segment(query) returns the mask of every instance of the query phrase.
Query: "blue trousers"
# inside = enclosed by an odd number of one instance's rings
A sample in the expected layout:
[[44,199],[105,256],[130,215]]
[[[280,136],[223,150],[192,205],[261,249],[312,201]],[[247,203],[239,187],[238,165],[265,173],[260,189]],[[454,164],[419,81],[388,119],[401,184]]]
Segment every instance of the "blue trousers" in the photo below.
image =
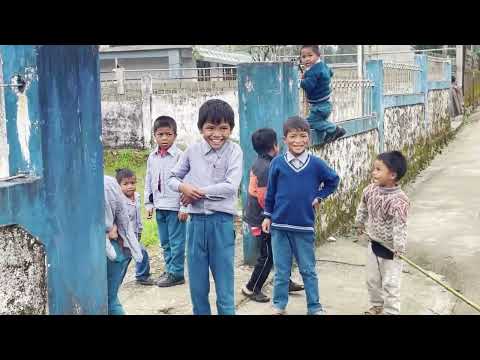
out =
[[118,241],[111,241],[117,255],[116,261],[112,261],[107,258],[107,275],[108,297],[107,295],[108,303],[108,315],[125,315],[125,312],[118,298],[118,292],[127,271],[128,266],[131,260],[131,256],[128,250],[122,249]]
[[284,310],[288,302],[289,279],[290,279],[293,255],[295,256],[305,287],[308,314],[313,314],[323,309],[319,301],[319,294],[318,281],[315,267],[316,263],[315,256],[314,232],[300,232],[271,229],[273,259],[275,271],[274,279],[273,300],[273,306],[280,310]]
[[310,104],[309,114],[306,119],[309,123],[311,128],[316,130],[320,133],[321,141],[323,141],[328,133],[329,136],[334,133],[336,129],[336,125],[328,120],[332,110],[332,106],[329,101],[325,101],[317,104]]
[[150,270],[149,257],[148,253],[143,245],[141,247],[143,258],[142,262],[137,262],[135,266],[136,270],[136,279],[139,280],[145,280],[149,278],[150,274]]
[[178,211],[162,210],[156,209],[156,217],[160,242],[163,252],[164,258],[166,265],[166,272],[172,274],[175,278],[182,279],[184,278],[185,247],[186,227],[186,223],[178,221]]
[[219,315],[235,315],[234,288],[234,265],[235,235],[233,221],[233,215],[219,212],[210,215],[190,214],[191,218],[188,224],[187,237],[187,256],[189,279],[189,284],[194,315],[212,315],[208,296],[210,291],[209,270],[210,268],[214,279],[217,298],[216,303]]

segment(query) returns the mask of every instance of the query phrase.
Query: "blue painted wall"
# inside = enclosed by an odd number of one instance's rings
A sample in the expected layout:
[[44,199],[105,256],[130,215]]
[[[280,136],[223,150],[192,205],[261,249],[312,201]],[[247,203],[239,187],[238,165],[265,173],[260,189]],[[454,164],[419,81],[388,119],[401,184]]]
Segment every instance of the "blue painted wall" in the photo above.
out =
[[[242,183],[242,200],[245,205],[247,200],[249,176],[249,170],[257,156],[251,144],[251,136],[254,131],[263,127],[270,127],[275,129],[281,150],[283,150],[283,123],[288,117],[299,114],[298,71],[294,63],[249,63],[239,65],[238,72],[239,119],[240,127],[240,141],[244,156],[244,167]],[[243,227],[244,245],[244,259],[247,264],[254,264],[258,255],[258,245],[255,238],[251,236],[245,223]]]
[[[39,239],[47,247],[49,312],[53,314],[103,314],[107,313],[106,265],[104,238],[103,162],[103,151],[101,141],[101,118],[98,50],[96,46],[0,46],[0,53],[4,62],[3,75],[7,80],[17,72],[23,73],[25,67],[33,68],[37,76],[27,92],[29,111],[32,129],[30,140],[33,174],[26,180],[0,184],[0,225],[19,224]],[[10,174],[29,166],[21,157],[16,132],[16,94],[10,89],[5,89],[8,142],[10,146]]]

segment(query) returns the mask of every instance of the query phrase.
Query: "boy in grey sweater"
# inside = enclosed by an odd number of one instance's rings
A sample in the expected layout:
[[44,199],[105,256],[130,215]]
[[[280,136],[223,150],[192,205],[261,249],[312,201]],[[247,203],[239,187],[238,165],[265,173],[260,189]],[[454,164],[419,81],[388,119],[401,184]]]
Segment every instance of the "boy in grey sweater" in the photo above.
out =
[[[357,211],[355,223],[359,235],[366,233],[370,241],[367,258],[367,285],[369,296],[370,309],[364,314],[400,314],[400,283],[402,271],[402,263],[398,256],[405,253],[407,238],[407,219],[409,207],[409,200],[407,196],[401,189],[398,183],[406,172],[407,168],[406,158],[397,150],[380,154],[374,162],[373,177],[373,182],[364,189],[361,201]],[[394,249],[394,254],[379,243],[384,242],[389,248]]]

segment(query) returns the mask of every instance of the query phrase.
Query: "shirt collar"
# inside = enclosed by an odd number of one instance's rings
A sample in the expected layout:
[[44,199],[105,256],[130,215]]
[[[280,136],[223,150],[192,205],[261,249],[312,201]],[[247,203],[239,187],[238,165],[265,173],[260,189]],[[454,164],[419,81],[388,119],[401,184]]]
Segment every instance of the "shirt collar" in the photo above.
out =
[[309,154],[307,150],[306,150],[300,155],[298,157],[293,155],[289,150],[287,150],[286,155],[287,161],[290,162],[294,159],[298,159],[303,164],[305,163],[307,159]]
[[[178,149],[175,144],[173,144],[166,150],[167,154],[170,154],[171,156],[175,156],[178,150]],[[155,149],[155,154],[159,155],[160,153],[160,149],[158,145],[157,145]]]
[[213,149],[203,137],[200,144],[202,152],[203,155],[207,155],[210,151],[214,151],[215,152],[219,155],[221,155],[225,150],[228,145],[229,140],[226,141],[220,149],[216,151],[214,150]]

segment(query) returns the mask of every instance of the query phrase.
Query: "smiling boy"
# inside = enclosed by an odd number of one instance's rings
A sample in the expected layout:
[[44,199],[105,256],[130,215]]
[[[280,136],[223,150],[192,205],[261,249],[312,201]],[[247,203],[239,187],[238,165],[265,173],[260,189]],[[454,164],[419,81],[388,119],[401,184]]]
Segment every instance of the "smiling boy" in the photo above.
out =
[[243,154],[240,146],[229,139],[234,126],[234,113],[230,105],[220,99],[212,99],[204,103],[199,109],[198,128],[203,136],[202,140],[190,146],[172,171],[167,185],[173,190],[181,193],[183,204],[188,206],[188,212],[191,218],[187,226],[187,257],[190,291],[194,315],[210,315],[211,311],[208,297],[210,288],[209,275],[209,267],[214,278],[217,297],[217,310],[219,315],[231,315],[235,314],[234,289],[234,261],[235,237],[233,219],[237,212],[236,206],[238,189],[242,176],[242,168]]
[[301,117],[295,116],[289,118],[283,125],[284,141],[289,151],[273,159],[270,165],[264,214],[266,218],[262,224],[262,230],[268,234],[271,229],[273,260],[275,270],[273,296],[274,314],[280,315],[285,314],[288,301],[289,278],[291,274],[292,258],[295,256],[304,284],[307,301],[307,314],[320,315],[324,312],[319,300],[318,281],[315,266],[314,221],[314,206],[334,192],[338,186],[339,178],[335,171],[328,166],[323,160],[308,153],[307,148],[309,144],[309,124]]

